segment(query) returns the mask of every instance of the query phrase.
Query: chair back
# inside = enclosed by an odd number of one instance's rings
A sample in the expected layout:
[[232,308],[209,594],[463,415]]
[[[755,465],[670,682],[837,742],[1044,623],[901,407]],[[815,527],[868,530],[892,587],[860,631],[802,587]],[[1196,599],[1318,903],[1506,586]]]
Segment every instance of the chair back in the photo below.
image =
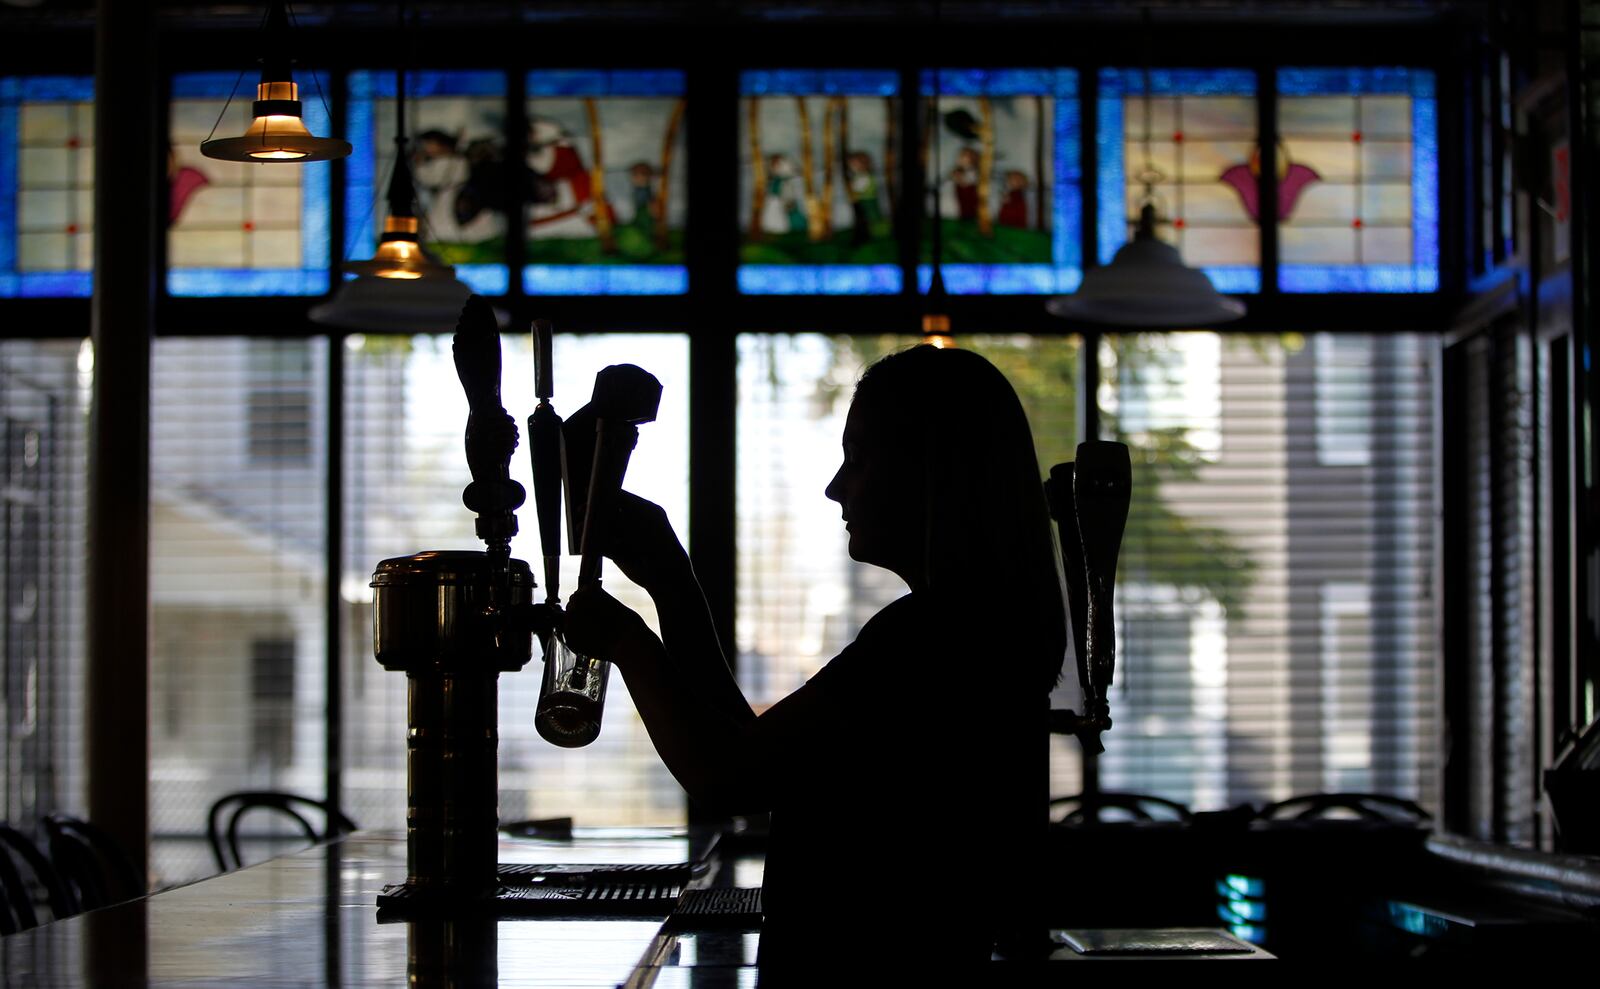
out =
[[[10,825],[0,823],[0,879],[5,905],[20,930],[34,926],[41,921],[37,915],[35,895],[36,888],[42,889],[53,920],[70,916],[79,910],[76,902],[49,859],[29,837]],[[18,864],[27,866],[34,879],[30,884]],[[0,916],[0,926],[4,926],[5,918]]]
[[[323,801],[282,791],[242,791],[223,796],[213,803],[207,818],[207,836],[220,871],[230,871],[242,866],[240,826],[245,814],[259,810],[267,810],[292,823],[312,844],[356,831],[357,825],[349,818]],[[305,812],[320,816],[324,826],[319,832]]]
[[148,891],[145,882],[131,858],[110,834],[91,822],[64,815],[50,815],[42,820],[47,835],[51,863],[79,910],[90,910],[142,896]]

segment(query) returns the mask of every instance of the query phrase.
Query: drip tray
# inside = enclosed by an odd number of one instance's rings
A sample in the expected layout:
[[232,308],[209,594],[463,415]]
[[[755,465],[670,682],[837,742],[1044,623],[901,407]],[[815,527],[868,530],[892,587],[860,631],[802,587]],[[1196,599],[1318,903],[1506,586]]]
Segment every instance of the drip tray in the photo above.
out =
[[403,883],[386,886],[376,899],[381,921],[431,913],[473,913],[500,916],[540,916],[661,918],[672,912],[694,871],[688,863],[639,865],[565,865],[503,864],[498,869],[498,886],[492,893],[467,894],[429,890]]
[[761,888],[707,888],[703,889],[689,889],[684,892],[665,924],[667,930],[679,932],[712,929],[745,928],[752,929],[760,927],[762,916]]

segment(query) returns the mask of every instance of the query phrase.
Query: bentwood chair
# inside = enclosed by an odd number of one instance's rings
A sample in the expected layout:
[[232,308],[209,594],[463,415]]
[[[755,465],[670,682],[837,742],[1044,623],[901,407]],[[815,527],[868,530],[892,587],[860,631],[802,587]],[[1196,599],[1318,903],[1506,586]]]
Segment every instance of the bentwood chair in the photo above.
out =
[[[208,814],[207,835],[220,870],[227,872],[242,866],[241,846],[244,838],[240,833],[241,822],[246,815],[255,811],[269,811],[292,822],[308,841],[315,843],[357,831],[357,825],[344,814],[330,807],[326,802],[281,791],[242,791],[223,796],[213,803]],[[324,826],[319,832],[308,815],[321,817]]]
[[49,815],[42,822],[47,835],[51,862],[78,910],[90,910],[142,896],[147,892],[146,884],[132,860],[111,835],[89,821],[62,815]]

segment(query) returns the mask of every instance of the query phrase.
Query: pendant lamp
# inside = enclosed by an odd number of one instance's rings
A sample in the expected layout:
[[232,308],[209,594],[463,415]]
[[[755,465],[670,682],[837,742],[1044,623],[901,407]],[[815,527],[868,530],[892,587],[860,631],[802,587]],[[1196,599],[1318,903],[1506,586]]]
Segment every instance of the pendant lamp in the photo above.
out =
[[[1088,270],[1076,294],[1049,299],[1045,307],[1052,315],[1093,324],[1146,328],[1194,328],[1232,321],[1244,315],[1244,303],[1218,293],[1204,272],[1185,266],[1177,249],[1159,239],[1156,232],[1162,222],[1155,187],[1166,177],[1154,166],[1151,152],[1150,61],[1147,53],[1142,90],[1144,165],[1137,177],[1144,189],[1133,237],[1120,247],[1109,264]],[[1143,11],[1148,41],[1150,14],[1148,8]]]
[[404,68],[397,71],[396,106],[396,155],[387,195],[388,210],[378,248],[370,260],[345,263],[344,270],[358,277],[344,282],[330,302],[315,307],[308,313],[313,322],[354,329],[418,332],[443,332],[453,328],[472,289],[456,278],[454,267],[440,263],[420,242],[414,183],[409,169],[406,130],[406,81]]
[[1242,302],[1218,293],[1205,273],[1184,265],[1177,249],[1155,236],[1159,217],[1154,202],[1144,203],[1133,239],[1119,248],[1110,264],[1089,270],[1075,295],[1052,298],[1045,306],[1055,316],[1096,324],[1148,328],[1194,328],[1240,319],[1246,309]]
[[251,163],[313,162],[347,157],[352,151],[347,141],[313,136],[304,124],[298,85],[293,81],[289,53],[289,24],[285,3],[271,3],[269,7],[263,31],[264,54],[260,60],[262,68],[253,109],[253,120],[243,136],[205,140],[200,147],[202,154],[213,159]]

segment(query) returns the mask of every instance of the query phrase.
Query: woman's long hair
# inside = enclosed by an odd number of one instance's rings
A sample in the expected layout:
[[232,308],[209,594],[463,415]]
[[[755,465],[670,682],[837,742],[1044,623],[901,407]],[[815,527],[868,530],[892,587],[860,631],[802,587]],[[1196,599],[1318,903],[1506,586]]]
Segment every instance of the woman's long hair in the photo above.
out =
[[888,440],[923,462],[925,480],[925,572],[928,588],[940,596],[972,596],[980,586],[993,589],[971,605],[983,608],[994,629],[1038,655],[1041,685],[1055,686],[1065,653],[1066,623],[1063,594],[1042,480],[1027,418],[1013,387],[990,361],[971,351],[922,345],[881,358],[863,373],[853,399],[889,430]]

